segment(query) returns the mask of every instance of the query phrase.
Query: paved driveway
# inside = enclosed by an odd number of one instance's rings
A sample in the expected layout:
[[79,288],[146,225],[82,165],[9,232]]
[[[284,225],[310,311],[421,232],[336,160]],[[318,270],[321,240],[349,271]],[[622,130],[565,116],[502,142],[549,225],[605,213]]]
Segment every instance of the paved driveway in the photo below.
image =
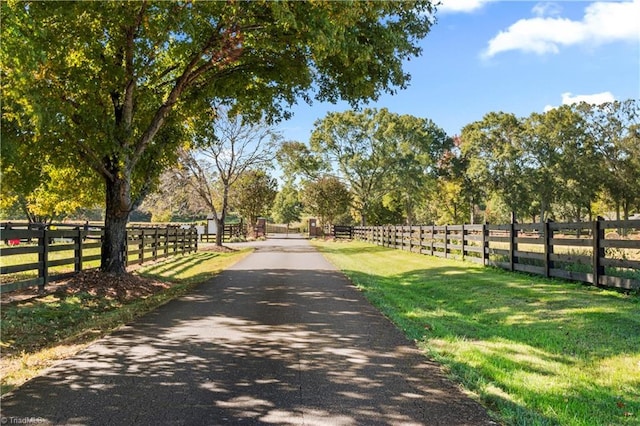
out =
[[483,408],[467,397],[443,377],[438,366],[430,362],[338,272],[303,239],[279,239],[257,243],[255,252],[186,296],[172,302],[93,344],[76,356],[58,364],[2,400],[2,415],[6,424],[29,421],[42,423],[72,425],[213,425],[236,424],[325,425],[423,424],[430,425],[493,425]]

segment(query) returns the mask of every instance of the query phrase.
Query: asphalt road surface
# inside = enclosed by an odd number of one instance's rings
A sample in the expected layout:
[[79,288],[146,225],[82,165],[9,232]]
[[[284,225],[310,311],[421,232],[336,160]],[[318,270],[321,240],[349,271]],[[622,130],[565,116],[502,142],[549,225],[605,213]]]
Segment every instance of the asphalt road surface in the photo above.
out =
[[238,424],[323,425],[495,425],[483,408],[446,380],[438,365],[429,361],[330,264],[303,239],[271,239],[257,244],[256,251],[186,296],[167,304],[90,346],[76,356],[61,362],[2,399],[2,424],[119,425],[213,425]]

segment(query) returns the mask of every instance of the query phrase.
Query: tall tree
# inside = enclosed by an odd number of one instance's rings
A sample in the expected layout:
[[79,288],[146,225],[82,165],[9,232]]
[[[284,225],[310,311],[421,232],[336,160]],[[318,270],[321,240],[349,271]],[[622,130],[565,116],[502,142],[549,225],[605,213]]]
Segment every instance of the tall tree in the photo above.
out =
[[400,115],[395,117],[396,121],[393,131],[397,140],[397,151],[395,155],[396,162],[393,173],[389,176],[390,180],[390,191],[397,200],[402,208],[406,224],[413,225],[416,207],[424,201],[426,193],[425,186],[435,186],[439,168],[439,161],[452,147],[453,140],[431,120],[407,115]]
[[[463,141],[458,135],[452,138],[452,144],[451,148],[445,151],[438,164],[438,187],[445,189],[445,193],[442,199],[436,192],[434,202],[451,211],[460,212],[467,211],[471,224],[476,223],[476,210],[481,204],[484,205],[487,192],[485,185],[480,182],[474,182],[469,173],[467,173],[470,163],[470,151],[463,153],[462,147]],[[455,204],[455,209],[453,205],[445,205],[441,202],[446,198],[452,201],[450,202]],[[463,208],[458,207],[463,203],[467,206]],[[453,223],[450,219],[444,223]]]
[[602,156],[597,150],[595,139],[589,135],[587,121],[571,106],[564,106],[546,113],[553,122],[560,136],[559,147],[561,154],[558,174],[563,187],[558,195],[558,203],[566,210],[565,219],[580,221],[587,217],[592,217],[591,210],[591,205],[596,199],[598,194],[602,188],[602,182],[600,178],[605,170]]
[[634,99],[623,101],[610,102],[599,105],[579,104],[577,109],[587,122],[587,131],[594,141],[602,166],[602,173],[597,180],[602,182],[608,198],[612,200],[618,219],[621,219],[621,208],[624,218],[628,218],[631,206],[640,203],[640,100]]
[[408,203],[412,191],[421,186],[428,177],[433,175],[437,159],[445,149],[449,140],[445,133],[429,120],[406,115],[392,113],[386,109],[366,109],[361,112],[351,111],[327,114],[323,119],[316,122],[310,141],[312,150],[324,157],[325,162],[333,165],[338,176],[345,181],[353,195],[355,208],[360,216],[361,224],[365,225],[373,204],[395,190],[411,215],[413,205]]
[[[185,177],[208,207],[213,215],[218,231],[216,237],[216,245],[222,246],[222,236],[229,205],[229,196],[231,188],[244,173],[252,169],[270,168],[280,135],[264,122],[256,123],[247,122],[241,117],[224,108],[212,113],[212,121],[204,120],[198,121],[193,150],[185,151],[183,161]],[[215,198],[221,202],[216,208]],[[221,191],[217,195],[216,190]]]
[[316,122],[311,138],[311,147],[313,151],[323,156],[329,164],[333,164],[339,177],[348,183],[348,187],[353,195],[354,206],[360,217],[361,225],[365,225],[374,199],[379,201],[388,191],[387,178],[395,166],[394,156],[397,151],[396,139],[384,137],[386,129],[392,124],[387,119],[390,114],[385,108],[380,113],[374,109],[367,109],[362,112],[350,111],[339,113],[328,113],[323,119]]
[[289,182],[276,194],[272,209],[272,214],[275,220],[280,223],[285,223],[288,227],[293,222],[300,221],[303,207],[300,197],[299,191]]
[[247,225],[252,229],[261,215],[266,215],[271,208],[277,193],[277,181],[266,173],[264,170],[246,170],[238,179],[230,191],[230,205],[247,220]]
[[[580,179],[572,165],[573,172],[569,171],[569,175],[563,173],[570,150],[567,146],[574,144],[577,151],[581,143],[579,135],[581,131],[578,127],[576,115],[572,113],[570,106],[564,105],[542,113],[533,113],[524,121],[523,140],[523,153],[528,171],[527,175],[534,190],[532,194],[539,206],[539,219],[542,223],[551,216],[553,203],[560,201],[562,194],[568,192],[566,178],[570,176],[573,181]],[[581,189],[579,183],[571,183],[570,190],[575,193],[579,193]],[[581,195],[577,195],[578,199],[585,199]]]
[[461,148],[462,154],[468,161],[466,177],[469,181],[481,187],[485,193],[498,193],[511,212],[522,213],[527,211],[530,204],[527,173],[527,160],[524,155],[524,149],[522,143],[522,122],[515,115],[502,112],[492,112],[484,116],[482,120],[469,124],[463,128],[461,135]]
[[409,77],[402,69],[402,61],[419,54],[418,40],[426,36],[432,24],[433,6],[430,1],[394,2],[214,2],[1,2],[3,20],[0,51],[3,96],[19,107],[10,113],[27,115],[34,123],[39,140],[52,140],[66,147],[67,156],[74,155],[77,164],[94,169],[105,183],[105,237],[103,242],[101,269],[112,273],[125,274],[126,225],[130,213],[151,189],[156,177],[175,157],[177,146],[186,139],[184,122],[206,114],[211,101],[231,102],[246,116],[277,118],[289,114],[282,108],[300,99],[329,101],[346,100],[354,104],[406,86]]
[[311,214],[318,216],[323,227],[334,224],[335,219],[348,212],[349,206],[351,202],[351,195],[345,185],[337,177],[326,175],[314,181],[309,181],[305,184],[302,195],[305,210]]

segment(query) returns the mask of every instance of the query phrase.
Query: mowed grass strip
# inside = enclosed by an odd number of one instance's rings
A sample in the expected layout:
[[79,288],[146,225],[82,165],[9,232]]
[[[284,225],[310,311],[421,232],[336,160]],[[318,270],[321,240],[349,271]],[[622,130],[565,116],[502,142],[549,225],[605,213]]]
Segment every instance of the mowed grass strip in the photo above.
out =
[[67,295],[57,293],[20,302],[15,302],[2,306],[0,328],[2,332],[0,343],[2,354],[0,369],[2,377],[2,394],[11,390],[33,377],[56,360],[73,355],[94,340],[171,300],[184,294],[250,253],[251,249],[231,252],[199,252],[188,255],[172,257],[162,262],[145,266],[134,272],[139,275],[174,284],[159,293],[125,303],[113,298],[82,293]]
[[371,302],[385,314],[429,355],[443,364],[455,379],[472,392],[507,425],[640,425],[640,297],[572,283],[513,273],[470,263],[404,252],[360,242],[314,242],[316,246],[361,289]]

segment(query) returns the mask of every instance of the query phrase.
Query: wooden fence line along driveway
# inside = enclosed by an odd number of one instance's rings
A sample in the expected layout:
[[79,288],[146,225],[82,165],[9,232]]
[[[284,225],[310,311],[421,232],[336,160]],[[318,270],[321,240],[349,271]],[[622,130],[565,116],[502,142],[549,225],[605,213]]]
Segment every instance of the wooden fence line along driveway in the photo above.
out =
[[[599,221],[572,223],[556,223],[552,222],[531,224],[478,225],[416,226],[395,226],[353,227],[352,234],[354,238],[387,247],[442,257],[466,260],[511,270],[590,283],[596,285],[629,290],[640,289],[640,220],[616,221]],[[342,226],[336,237],[349,235]]]
[[[97,267],[101,258],[100,249],[104,230],[100,227],[81,225],[57,225],[49,227],[18,226],[2,223],[0,227],[0,239],[6,241],[0,252],[0,276],[2,280],[0,287],[0,293],[38,286],[42,289],[50,282],[65,279],[83,270]],[[157,260],[169,256],[197,251],[197,243],[198,237],[196,229],[192,227],[187,229],[172,226],[162,227],[137,227],[127,228],[127,244],[125,256],[127,265],[140,264],[146,261]]]

